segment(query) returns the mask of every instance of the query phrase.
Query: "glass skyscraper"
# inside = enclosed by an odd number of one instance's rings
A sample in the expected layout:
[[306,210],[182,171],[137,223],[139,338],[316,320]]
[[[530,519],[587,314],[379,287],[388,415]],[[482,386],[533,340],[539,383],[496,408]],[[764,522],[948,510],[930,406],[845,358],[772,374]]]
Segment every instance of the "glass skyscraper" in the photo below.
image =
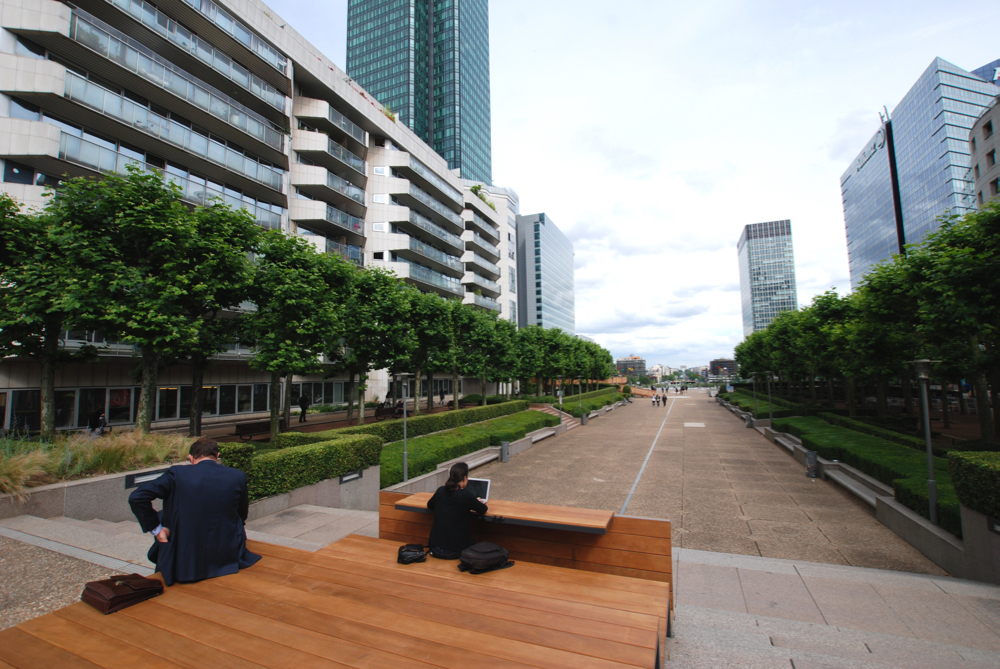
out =
[[841,183],[852,287],[857,287],[872,265],[903,251],[904,244],[919,243],[927,233],[937,228],[937,217],[946,213],[963,214],[973,206],[969,197],[969,131],[976,119],[1000,91],[993,83],[998,61],[969,72],[937,57],[904,97],[841,177]]
[[459,169],[463,178],[491,184],[492,178],[488,0],[350,0],[348,6],[347,73],[378,100],[397,114],[398,121],[409,127],[447,160],[450,169]]
[[547,328],[559,328],[570,334],[575,334],[574,255],[572,243],[544,213],[517,217],[518,326],[537,325]]
[[797,309],[797,293],[790,219],[746,225],[739,239],[738,246],[742,310],[745,337],[767,327],[780,312]]

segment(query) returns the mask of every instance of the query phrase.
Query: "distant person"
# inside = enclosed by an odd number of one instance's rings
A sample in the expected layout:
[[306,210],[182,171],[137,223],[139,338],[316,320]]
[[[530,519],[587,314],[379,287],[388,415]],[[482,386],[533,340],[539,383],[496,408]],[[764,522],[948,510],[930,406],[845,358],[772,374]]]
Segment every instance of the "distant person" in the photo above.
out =
[[306,395],[301,395],[298,400],[298,404],[300,408],[299,423],[303,423],[307,421],[306,417],[308,408],[312,405],[309,399]]
[[[219,445],[213,440],[203,436],[191,445],[188,457],[190,465],[174,465],[155,480],[140,485],[129,497],[129,504],[143,531],[154,535],[155,540],[147,555],[149,561],[155,564],[168,586],[176,582],[196,581],[235,573],[256,563],[261,557],[247,550],[244,524],[248,515],[248,492],[246,475],[240,470],[227,467],[219,463]],[[153,507],[153,499],[163,499],[163,511],[157,512]]]
[[471,535],[471,510],[480,515],[486,514],[488,507],[484,502],[465,489],[468,482],[469,466],[464,462],[458,462],[451,467],[449,477],[444,486],[439,487],[426,506],[435,514],[428,543],[433,557],[444,559],[458,559],[462,551],[475,543]]
[[440,404],[444,406],[445,398],[445,391],[443,387],[442,387],[439,392]]
[[89,433],[93,436],[98,436],[103,435],[108,428],[106,417],[103,407],[97,407],[90,415],[88,422]]

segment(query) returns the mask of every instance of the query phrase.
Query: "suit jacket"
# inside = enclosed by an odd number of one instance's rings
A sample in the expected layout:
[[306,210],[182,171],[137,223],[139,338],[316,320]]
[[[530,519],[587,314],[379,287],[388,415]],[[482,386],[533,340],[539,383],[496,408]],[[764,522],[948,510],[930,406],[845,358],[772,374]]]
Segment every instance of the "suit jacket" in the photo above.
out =
[[[172,467],[157,479],[141,485],[129,496],[129,503],[144,532],[150,532],[160,524],[171,531],[167,543],[154,541],[148,556],[169,586],[178,581],[193,581],[235,573],[256,563],[261,557],[247,550],[244,524],[249,507],[246,473],[209,460],[204,460],[195,465]],[[163,499],[163,512],[153,510],[152,500]]]

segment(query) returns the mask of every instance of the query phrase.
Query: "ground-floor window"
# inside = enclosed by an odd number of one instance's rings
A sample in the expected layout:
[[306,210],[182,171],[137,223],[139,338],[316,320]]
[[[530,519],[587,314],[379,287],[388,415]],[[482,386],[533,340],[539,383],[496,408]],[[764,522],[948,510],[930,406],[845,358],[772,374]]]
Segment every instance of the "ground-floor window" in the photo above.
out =
[[[269,411],[269,384],[222,384],[202,387],[202,416],[229,415]],[[189,418],[191,414],[193,386],[159,387],[155,414],[157,420],[172,420]]]
[[343,388],[344,382],[328,382],[311,382],[293,383],[291,387],[292,404],[296,405],[300,397],[304,396],[308,397],[311,404],[339,404],[344,402]]

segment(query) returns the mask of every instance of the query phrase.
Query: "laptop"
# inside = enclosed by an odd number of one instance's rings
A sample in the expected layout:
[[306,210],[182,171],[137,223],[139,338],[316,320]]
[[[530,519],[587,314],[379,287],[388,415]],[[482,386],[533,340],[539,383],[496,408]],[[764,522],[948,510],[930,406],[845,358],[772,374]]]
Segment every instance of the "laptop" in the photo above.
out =
[[481,499],[485,502],[489,500],[490,483],[490,479],[476,478],[469,478],[467,483],[466,490],[473,493],[474,496]]

